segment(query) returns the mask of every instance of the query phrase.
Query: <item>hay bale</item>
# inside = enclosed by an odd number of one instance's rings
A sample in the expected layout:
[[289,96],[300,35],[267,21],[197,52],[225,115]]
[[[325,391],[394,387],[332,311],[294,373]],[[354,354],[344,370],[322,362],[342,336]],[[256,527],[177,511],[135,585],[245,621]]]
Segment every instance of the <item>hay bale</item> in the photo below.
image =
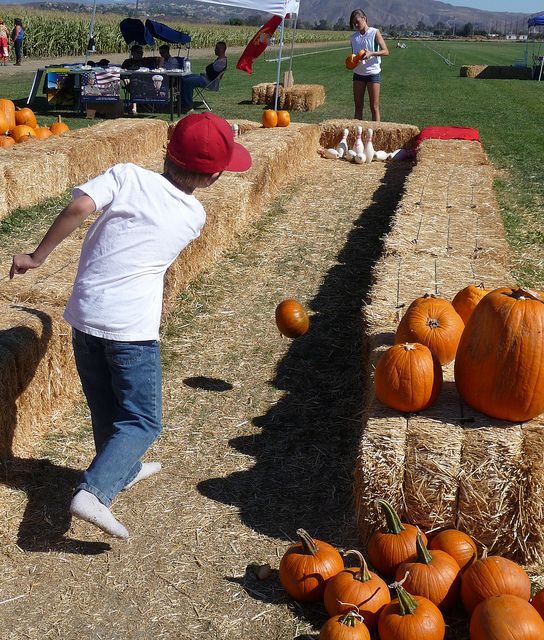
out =
[[261,215],[265,203],[275,197],[282,185],[295,176],[299,167],[308,159],[314,157],[319,137],[319,126],[293,124],[289,127],[268,129],[262,128],[251,130],[244,134],[243,143],[251,153],[253,161],[252,168],[247,172],[239,174],[225,174],[210,188],[196,191],[195,195],[202,201],[207,214],[206,224],[199,238],[194,241],[171,266],[166,275],[163,308],[164,318],[170,312],[180,291],[204,269],[210,267],[223,251],[233,245],[246,226]]
[[[390,499],[408,519],[427,529],[439,527],[459,527],[472,535],[492,553],[505,554],[525,563],[544,563],[544,465],[542,454],[544,443],[544,421],[542,417],[520,425],[493,420],[471,409],[457,396],[451,364],[444,368],[444,388],[436,404],[426,411],[412,415],[402,415],[381,405],[370,389],[365,402],[362,430],[356,463],[354,492],[359,531],[363,544],[382,521],[373,501],[380,496]],[[457,156],[454,163],[433,162],[433,152],[442,155],[445,141],[433,141],[406,181],[404,195],[395,212],[392,231],[385,240],[384,253],[374,270],[374,281],[369,304],[363,309],[367,366],[370,375],[381,353],[392,343],[399,320],[410,302],[424,292],[437,293],[449,299],[470,282],[484,281],[486,287],[492,288],[513,282],[508,267],[508,249],[492,187],[494,172],[476,144],[466,148],[464,141],[447,141],[448,157]]]
[[70,327],[62,320],[60,309],[51,306],[29,307],[0,304],[0,407],[0,458],[29,455],[33,452],[41,437],[50,431],[61,412],[70,407],[80,392],[78,379],[73,359]]
[[313,111],[325,102],[325,90],[323,85],[311,84],[296,84],[292,86],[284,89],[284,102],[282,108],[291,111]]
[[344,128],[349,128],[348,145],[351,147],[355,142],[357,127],[361,125],[364,129],[373,128],[373,145],[376,150],[383,150],[389,152],[402,148],[411,148],[415,137],[419,134],[419,129],[413,125],[383,122],[378,123],[370,121],[361,121],[353,119],[331,119],[321,123],[321,130],[320,145],[325,148],[334,148],[338,144],[342,137]]

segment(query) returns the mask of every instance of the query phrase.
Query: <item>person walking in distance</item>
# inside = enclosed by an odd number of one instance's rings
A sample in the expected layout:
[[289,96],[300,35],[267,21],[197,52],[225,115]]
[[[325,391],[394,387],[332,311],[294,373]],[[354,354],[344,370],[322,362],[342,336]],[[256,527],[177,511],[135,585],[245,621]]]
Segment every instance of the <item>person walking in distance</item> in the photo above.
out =
[[251,157],[246,148],[235,142],[228,122],[212,113],[190,115],[177,123],[167,147],[163,173],[157,173],[129,163],[115,165],[101,175],[74,189],[71,202],[63,209],[32,253],[14,255],[9,278],[40,266],[57,246],[96,211],[103,211],[89,229],[83,242],[74,286],[63,316],[72,328],[72,340],[77,369],[90,410],[96,455],[82,476],[70,505],[71,514],[96,526],[111,536],[128,539],[128,530],[111,514],[110,505],[119,492],[160,471],[161,463],[140,461],[162,429],[162,406],[159,334],[165,272],[183,249],[200,234],[206,217],[203,207],[193,194],[194,189],[210,187],[225,171],[245,171],[251,167]]
[[11,38],[15,51],[16,60],[15,65],[20,67],[22,58],[22,49],[23,41],[25,34],[22,23],[21,19],[17,18],[14,21],[14,27],[11,33]]
[[380,122],[380,116],[381,57],[389,55],[389,50],[379,30],[369,26],[366,14],[360,8],[351,12],[350,21],[350,28],[355,31],[350,39],[353,53],[357,55],[362,49],[366,52],[364,56],[353,70],[354,119],[363,120],[364,94],[368,92],[371,112],[373,121]]

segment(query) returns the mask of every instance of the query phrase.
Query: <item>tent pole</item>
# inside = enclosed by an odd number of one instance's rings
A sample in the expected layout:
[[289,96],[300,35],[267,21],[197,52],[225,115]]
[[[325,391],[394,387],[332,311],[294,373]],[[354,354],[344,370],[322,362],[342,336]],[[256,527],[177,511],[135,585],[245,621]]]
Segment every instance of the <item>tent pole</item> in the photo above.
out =
[[278,109],[279,88],[280,82],[281,64],[282,54],[284,35],[284,30],[285,16],[283,16],[281,22],[280,39],[278,55],[277,71],[276,88],[275,94],[274,111]]
[[295,14],[294,22],[292,26],[293,34],[292,32],[292,37],[290,53],[289,64],[288,76],[291,77],[292,67],[292,61],[293,57],[294,45],[296,30],[297,22],[298,18],[298,14]]

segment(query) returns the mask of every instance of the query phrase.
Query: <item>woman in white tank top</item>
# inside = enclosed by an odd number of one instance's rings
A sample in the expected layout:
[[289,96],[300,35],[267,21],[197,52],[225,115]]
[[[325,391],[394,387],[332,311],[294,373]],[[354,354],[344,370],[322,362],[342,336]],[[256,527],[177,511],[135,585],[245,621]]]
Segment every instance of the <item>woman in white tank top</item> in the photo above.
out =
[[368,91],[372,120],[380,122],[380,107],[381,57],[389,55],[387,46],[379,30],[369,26],[366,14],[360,8],[351,12],[350,21],[350,27],[356,31],[351,37],[352,52],[357,55],[363,48],[366,52],[364,57],[353,70],[353,91],[355,110],[353,118],[363,120],[364,93]]

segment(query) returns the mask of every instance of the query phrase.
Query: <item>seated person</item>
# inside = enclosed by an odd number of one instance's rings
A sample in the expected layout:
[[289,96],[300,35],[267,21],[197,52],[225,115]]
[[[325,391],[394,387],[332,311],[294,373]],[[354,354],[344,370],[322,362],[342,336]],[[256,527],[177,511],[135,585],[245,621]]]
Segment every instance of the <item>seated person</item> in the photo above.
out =
[[179,64],[176,57],[171,56],[170,51],[169,45],[165,44],[160,46],[159,49],[160,59],[158,63],[158,67],[168,70],[175,69],[179,68]]
[[181,93],[182,111],[185,113],[192,109],[193,103],[193,92],[195,87],[204,87],[219,76],[227,68],[226,45],[225,41],[218,41],[215,46],[215,55],[217,56],[214,62],[206,66],[204,74],[192,74],[186,75],[181,78]]

